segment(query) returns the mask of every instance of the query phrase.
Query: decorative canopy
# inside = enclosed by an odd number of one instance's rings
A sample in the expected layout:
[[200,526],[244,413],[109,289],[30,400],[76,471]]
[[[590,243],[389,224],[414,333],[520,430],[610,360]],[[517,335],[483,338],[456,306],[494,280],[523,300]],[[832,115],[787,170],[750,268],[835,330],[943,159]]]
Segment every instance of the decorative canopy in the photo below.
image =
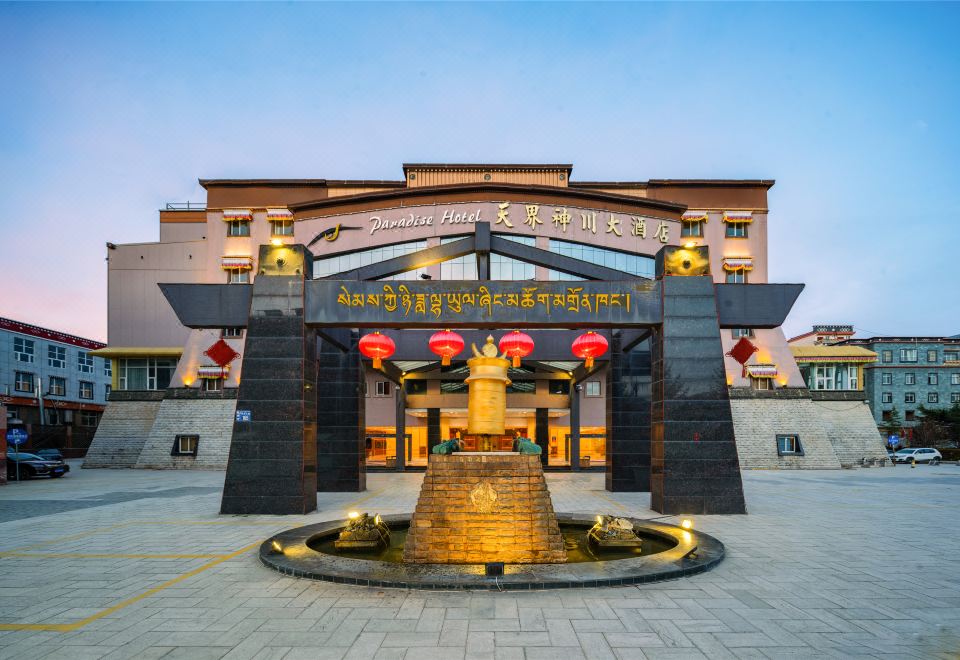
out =
[[751,211],[725,211],[724,213],[723,222],[734,224],[744,224],[751,223],[753,219]]
[[684,212],[681,218],[683,222],[707,222],[709,218],[706,210],[689,210]]
[[221,260],[221,268],[224,270],[251,270],[253,267],[253,258],[249,256],[224,256]]
[[757,378],[775,378],[778,374],[777,366],[774,364],[756,364],[754,365],[745,365],[746,372],[750,377]]
[[744,271],[751,271],[753,268],[753,262],[752,257],[725,257],[722,266],[724,270],[729,272]]
[[197,378],[204,379],[219,379],[226,378],[229,374],[229,365],[224,366],[199,366],[197,370]]
[[247,221],[252,221],[253,212],[249,209],[225,209],[223,212],[223,220],[228,222]]
[[285,208],[267,208],[266,212],[267,214],[267,219],[271,221],[293,221],[293,216],[292,212]]

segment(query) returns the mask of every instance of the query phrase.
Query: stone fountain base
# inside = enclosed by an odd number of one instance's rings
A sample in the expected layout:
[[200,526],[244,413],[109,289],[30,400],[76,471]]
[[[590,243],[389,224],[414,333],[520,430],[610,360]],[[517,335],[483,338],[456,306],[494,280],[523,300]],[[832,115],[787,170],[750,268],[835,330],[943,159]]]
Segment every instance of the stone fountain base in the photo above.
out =
[[517,564],[566,562],[566,554],[539,456],[497,452],[463,452],[449,455],[431,455],[404,549],[403,560],[408,563],[453,564],[477,564],[495,562]]

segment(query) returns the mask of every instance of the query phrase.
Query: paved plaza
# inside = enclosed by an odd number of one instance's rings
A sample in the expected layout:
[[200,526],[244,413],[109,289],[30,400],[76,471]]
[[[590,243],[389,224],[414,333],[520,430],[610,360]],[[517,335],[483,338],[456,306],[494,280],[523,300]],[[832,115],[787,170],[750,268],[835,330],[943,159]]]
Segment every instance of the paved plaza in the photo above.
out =
[[[960,467],[953,465],[811,472],[750,472],[743,474],[749,515],[699,517],[694,524],[727,544],[727,558],[713,571],[680,580],[635,587],[538,592],[448,593],[351,587],[288,578],[260,565],[255,550],[265,537],[291,526],[342,517],[351,509],[394,514],[413,510],[422,474],[370,474],[365,494],[321,494],[318,513],[305,516],[218,516],[223,472],[81,470],[75,461],[71,474],[58,481],[39,480],[0,487],[0,658],[314,658],[442,658],[774,658],[859,657],[956,658],[960,647],[960,515]],[[556,511],[655,517],[646,494],[617,494],[604,492],[602,473],[547,475]]]

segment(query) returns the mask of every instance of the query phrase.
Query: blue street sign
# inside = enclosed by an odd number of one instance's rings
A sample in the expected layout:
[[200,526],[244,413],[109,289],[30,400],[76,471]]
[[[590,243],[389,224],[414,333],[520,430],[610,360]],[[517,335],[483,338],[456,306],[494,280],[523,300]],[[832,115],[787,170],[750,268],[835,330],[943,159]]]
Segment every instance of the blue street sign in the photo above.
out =
[[251,411],[249,410],[236,410],[236,422],[251,422],[252,418]]
[[892,446],[898,445],[899,443],[899,436],[894,434],[888,436],[888,444]]
[[28,435],[25,430],[17,428],[7,430],[6,439],[8,443],[16,447],[26,442]]

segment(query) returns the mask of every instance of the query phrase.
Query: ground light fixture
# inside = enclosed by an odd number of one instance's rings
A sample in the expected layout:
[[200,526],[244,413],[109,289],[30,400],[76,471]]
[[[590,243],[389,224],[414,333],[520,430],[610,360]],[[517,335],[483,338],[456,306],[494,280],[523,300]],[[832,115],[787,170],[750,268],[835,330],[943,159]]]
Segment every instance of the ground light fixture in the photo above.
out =
[[680,524],[680,525],[683,529],[688,530],[692,529],[693,525],[692,520],[688,518],[683,518]]

